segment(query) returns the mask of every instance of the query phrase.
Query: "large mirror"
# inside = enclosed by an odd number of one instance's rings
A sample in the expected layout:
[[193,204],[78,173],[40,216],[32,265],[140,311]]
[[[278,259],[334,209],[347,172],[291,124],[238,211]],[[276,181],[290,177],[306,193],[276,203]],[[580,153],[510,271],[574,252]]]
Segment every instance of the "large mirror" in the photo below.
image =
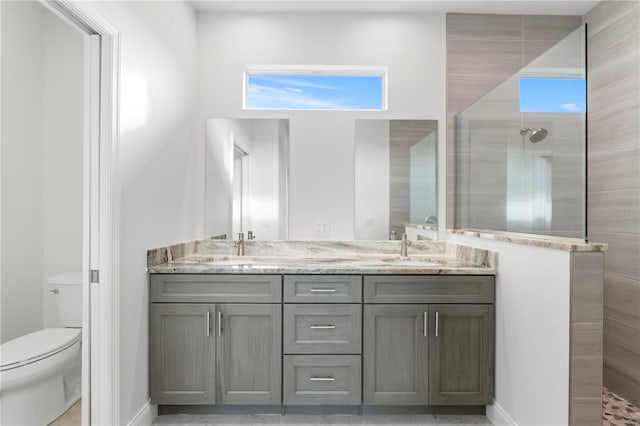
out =
[[[205,230],[207,238],[221,238],[236,239],[237,233],[250,231],[260,240],[288,239],[289,157],[289,119],[208,119],[206,123],[205,176]],[[437,120],[423,120],[355,119],[354,124],[354,197],[355,215],[353,222],[355,239],[381,240],[400,237],[408,223],[425,228],[437,229]]]
[[422,226],[437,228],[437,120],[355,120],[355,239],[374,239],[399,238],[408,223]]
[[267,240],[287,239],[288,171],[289,120],[273,119],[208,119],[206,122],[205,153],[205,230],[207,238],[235,238],[238,233],[252,230],[260,239]]

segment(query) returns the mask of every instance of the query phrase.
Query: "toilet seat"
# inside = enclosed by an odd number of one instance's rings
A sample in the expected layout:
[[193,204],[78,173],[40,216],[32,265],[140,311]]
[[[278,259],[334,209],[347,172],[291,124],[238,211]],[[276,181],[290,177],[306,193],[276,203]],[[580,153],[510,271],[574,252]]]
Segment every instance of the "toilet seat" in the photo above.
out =
[[64,350],[73,345],[81,339],[81,329],[77,328],[49,328],[41,330],[22,336],[0,345],[0,372],[11,370],[33,363],[52,356]]

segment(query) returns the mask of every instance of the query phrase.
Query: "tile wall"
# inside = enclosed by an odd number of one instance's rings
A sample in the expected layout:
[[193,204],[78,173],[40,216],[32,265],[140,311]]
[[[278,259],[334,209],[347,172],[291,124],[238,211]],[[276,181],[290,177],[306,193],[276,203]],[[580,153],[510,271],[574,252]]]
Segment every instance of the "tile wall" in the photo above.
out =
[[604,262],[604,383],[608,388],[640,407],[640,100],[640,3],[636,1],[602,1],[586,14],[584,19],[588,26],[588,141],[589,145],[588,164],[588,226],[590,240],[610,244]]
[[454,119],[455,115],[505,81],[516,72],[546,51],[582,24],[582,18],[578,16],[553,16],[470,14],[447,14],[447,217],[446,228],[454,228],[456,179]]

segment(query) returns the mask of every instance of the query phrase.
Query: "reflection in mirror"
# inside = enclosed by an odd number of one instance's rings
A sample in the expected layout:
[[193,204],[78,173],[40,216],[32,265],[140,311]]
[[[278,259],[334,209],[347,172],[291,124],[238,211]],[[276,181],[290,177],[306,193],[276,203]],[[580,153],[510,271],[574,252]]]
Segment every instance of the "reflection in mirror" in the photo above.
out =
[[356,120],[355,129],[355,239],[386,239],[395,237],[399,239],[405,229],[405,225],[411,223],[435,229],[437,225],[437,120],[366,120]]
[[205,230],[206,237],[236,239],[239,232],[247,235],[251,230],[256,239],[268,240],[287,239],[288,160],[289,126],[288,120],[274,119],[207,119],[206,123],[205,156]]

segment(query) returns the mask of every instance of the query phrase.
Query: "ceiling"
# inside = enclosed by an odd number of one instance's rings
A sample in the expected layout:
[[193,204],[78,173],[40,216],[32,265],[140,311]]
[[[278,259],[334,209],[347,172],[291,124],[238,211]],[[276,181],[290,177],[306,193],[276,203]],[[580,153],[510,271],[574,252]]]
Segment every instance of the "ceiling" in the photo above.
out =
[[523,14],[528,15],[583,15],[599,1],[575,0],[539,0],[535,1],[525,0],[508,0],[494,1],[472,0],[461,1],[455,0],[286,0],[191,0],[190,2],[197,11],[221,12],[225,11],[236,12],[409,12],[442,13],[452,12],[461,13]]

